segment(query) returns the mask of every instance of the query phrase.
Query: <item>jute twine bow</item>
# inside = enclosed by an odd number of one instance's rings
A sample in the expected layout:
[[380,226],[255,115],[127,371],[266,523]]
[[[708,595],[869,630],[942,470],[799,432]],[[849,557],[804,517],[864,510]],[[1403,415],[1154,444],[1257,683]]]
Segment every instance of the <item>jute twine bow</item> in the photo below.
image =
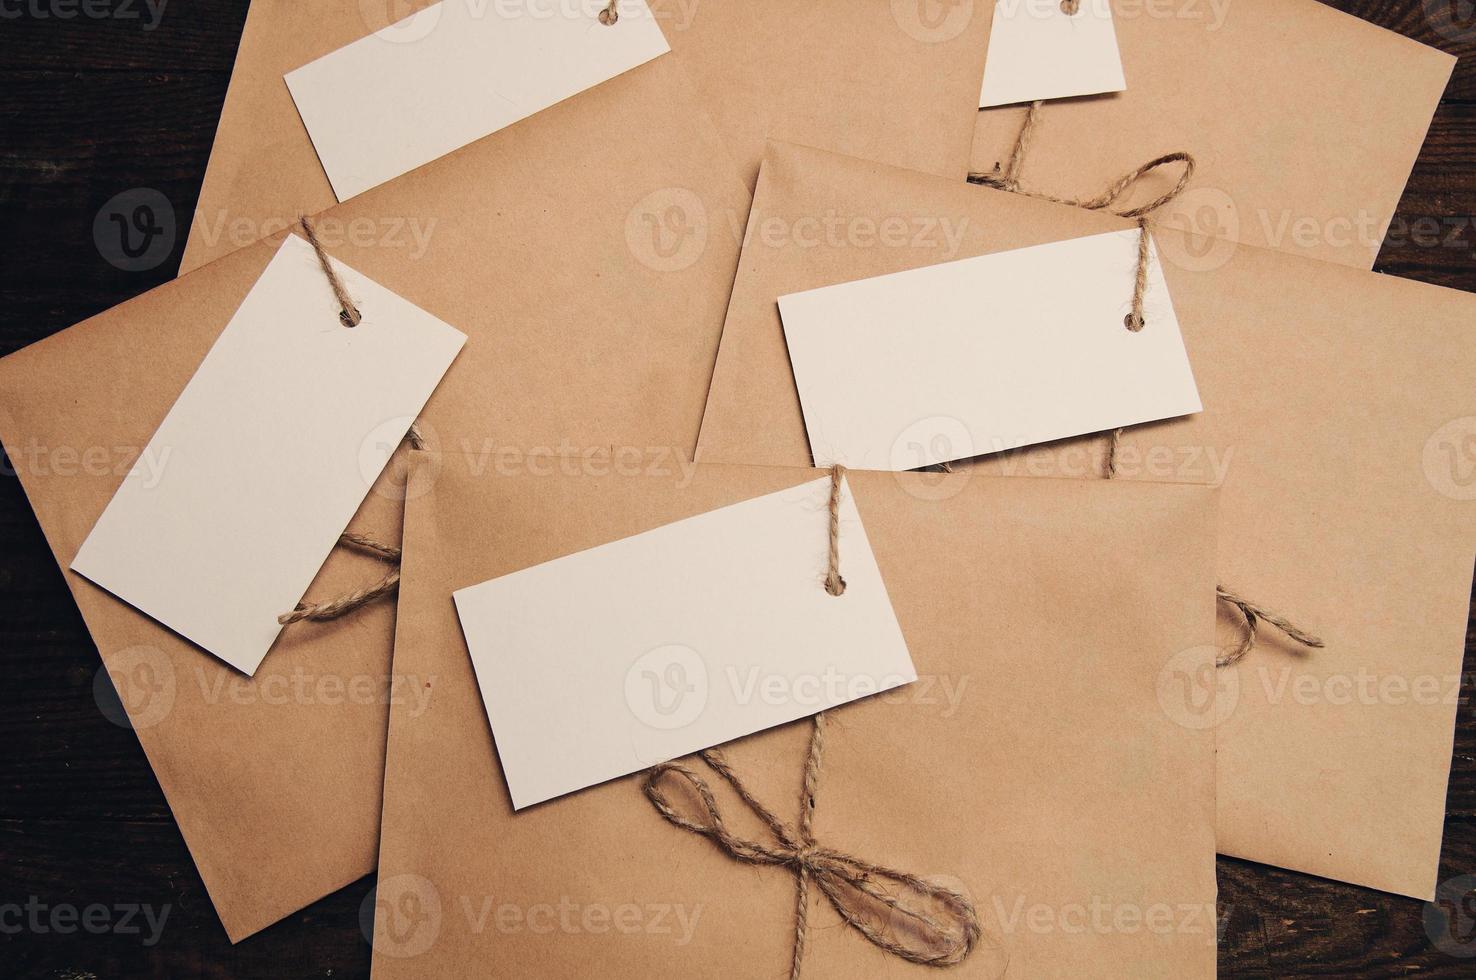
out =
[[[1029,108],[1009,158],[1003,167],[990,174],[971,174],[969,180],[973,182],[1058,203],[1094,210],[1109,210],[1143,178],[1158,168],[1180,162],[1185,168],[1175,187],[1142,207],[1113,211],[1120,216],[1137,220],[1140,232],[1132,310],[1125,319],[1126,328],[1136,332],[1144,327],[1143,303],[1149,266],[1149,243],[1148,220],[1152,214],[1175,200],[1186,188],[1194,172],[1195,161],[1188,153],[1178,152],[1160,156],[1116,180],[1098,197],[1085,199],[1063,198],[1051,194],[1021,189],[1020,178],[1024,159],[1037,126],[1042,102],[1036,101]],[[1217,658],[1218,667],[1229,667],[1239,662],[1257,647],[1259,624],[1263,622],[1273,626],[1294,643],[1313,649],[1325,649],[1324,641],[1277,614],[1219,585],[1216,590],[1218,601],[1236,610],[1243,620],[1242,638],[1235,649]],[[1117,459],[1123,428],[1111,431],[1104,466],[1104,477],[1112,480],[1117,474]]]
[[[337,544],[369,554],[389,564],[391,568],[379,581],[330,600],[315,603],[301,602],[292,611],[278,617],[278,624],[286,626],[306,621],[325,622],[340,618],[380,599],[397,593],[400,582],[401,550],[355,532],[344,532]],[[346,328],[354,328],[362,322],[362,315],[330,262],[310,220],[302,215],[299,221],[340,306],[339,318]],[[405,438],[417,450],[424,448],[424,442],[417,425],[412,421]]]
[[[643,790],[657,811],[675,826],[710,839],[733,859],[748,864],[789,868],[796,876],[795,928],[790,979],[800,978],[809,926],[809,891],[812,881],[846,923],[879,948],[909,962],[936,967],[956,966],[969,956],[983,934],[978,915],[970,900],[956,891],[902,871],[875,864],[815,843],[813,826],[825,741],[826,715],[814,715],[803,781],[800,822],[797,830],[781,820],[752,794],[718,749],[701,752],[703,761],[735,790],[742,802],[767,825],[775,843],[745,839],[730,831],[708,782],[691,769],[673,762],[657,766],[648,772]],[[827,593],[838,596],[846,590],[839,569],[838,535],[840,490],[844,467],[831,468],[829,568],[825,580]],[[680,813],[662,786],[667,780],[679,780],[698,796],[701,812],[694,818]]]
[[[1144,305],[1150,262],[1149,218],[1156,212],[1171,203],[1182,194],[1192,179],[1196,165],[1193,157],[1186,152],[1168,153],[1148,162],[1115,180],[1101,195],[1089,198],[1069,198],[1035,190],[1024,189],[1021,185],[1021,173],[1028,148],[1036,130],[1042,103],[1038,100],[1030,105],[1010,155],[1004,166],[988,174],[969,174],[971,182],[1061,204],[1092,210],[1106,210],[1125,218],[1136,219],[1139,229],[1139,242],[1131,310],[1123,322],[1129,331],[1138,332],[1145,326]],[[1142,180],[1159,169],[1181,163],[1183,170],[1178,181],[1170,190],[1145,205],[1121,209],[1114,207]]]

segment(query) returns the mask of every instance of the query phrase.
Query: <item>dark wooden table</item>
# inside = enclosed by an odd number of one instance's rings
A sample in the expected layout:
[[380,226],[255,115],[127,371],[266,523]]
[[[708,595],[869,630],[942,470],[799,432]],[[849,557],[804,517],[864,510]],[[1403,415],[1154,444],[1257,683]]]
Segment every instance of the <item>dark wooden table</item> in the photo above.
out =
[[[0,977],[323,977],[368,975],[369,953],[358,913],[373,881],[356,883],[234,948],[227,940],[133,732],[111,721],[93,692],[100,661],[25,499],[8,466],[0,487]],[[0,0],[0,356],[173,278],[208,156],[249,0],[194,0],[176,5],[142,0]],[[1476,977],[1476,894],[1442,944],[1472,956],[1455,956],[1432,941],[1422,903],[1234,860],[1220,859],[1221,969],[1226,976]],[[1381,271],[1476,292],[1476,66],[1462,62],[1441,106],[1377,268]],[[154,188],[171,201],[177,218],[173,252],[153,269],[124,272],[105,260],[93,238],[93,218],[111,196],[135,188]],[[1337,0],[1342,9],[1460,56],[1476,53],[1476,3],[1471,0]],[[1449,795],[1442,879],[1476,873],[1476,723],[1471,706],[1472,632],[1468,632],[1467,664]],[[106,906],[89,928],[50,918],[55,908]],[[141,909],[168,913],[157,935]]]

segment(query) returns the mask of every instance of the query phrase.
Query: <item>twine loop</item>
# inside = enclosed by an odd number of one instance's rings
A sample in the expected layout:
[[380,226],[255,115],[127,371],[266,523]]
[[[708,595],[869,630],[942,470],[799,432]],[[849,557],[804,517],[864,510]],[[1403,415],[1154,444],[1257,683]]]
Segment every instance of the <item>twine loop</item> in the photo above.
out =
[[[784,867],[796,874],[795,939],[790,978],[799,979],[808,928],[808,885],[813,882],[844,922],[880,949],[909,962],[936,967],[956,966],[969,956],[983,935],[978,914],[970,900],[956,891],[907,872],[882,866],[813,842],[807,829],[795,830],[755,798],[718,750],[707,750],[700,757],[734,789],[746,807],[761,819],[775,838],[773,844],[749,839],[731,832],[709,784],[693,770],[675,762],[657,766],[649,772],[643,789],[656,810],[673,825],[711,840],[729,856],[745,864]],[[698,813],[691,817],[678,810],[662,785],[673,780],[684,784],[699,799]],[[814,745],[823,739],[824,715],[814,718],[811,759],[806,776],[819,773],[819,754]],[[812,799],[803,800],[807,824],[813,811]]]
[[278,616],[278,625],[287,626],[306,621],[323,622],[337,619],[377,600],[397,593],[400,585],[401,550],[353,532],[346,532],[339,538],[339,544],[356,549],[392,565],[383,578],[371,585],[324,602],[316,603],[300,602],[292,612]]
[[[730,830],[709,784],[693,770],[678,763],[665,763],[648,770],[643,791],[657,811],[674,826],[708,838],[731,857],[745,864],[786,867],[796,875],[795,927],[790,980],[800,979],[808,935],[810,883],[814,883],[845,922],[877,947],[908,962],[935,967],[957,966],[972,953],[983,932],[977,912],[967,896],[912,874],[873,863],[816,843],[813,828],[825,743],[826,713],[814,715],[801,792],[801,818],[797,829],[785,823],[751,793],[717,748],[702,752],[699,757],[734,790],[745,805],[766,825],[775,842],[766,843],[741,837]],[[839,571],[839,512],[844,466],[830,467],[829,524],[829,563],[825,588],[832,597],[845,593],[845,582]],[[680,780],[696,797],[700,810],[694,818],[679,811],[662,787],[667,780]]]
[[1219,585],[1217,589],[1217,601],[1237,610],[1243,621],[1242,639],[1235,649],[1217,658],[1217,666],[1222,668],[1236,665],[1258,646],[1258,625],[1263,622],[1272,626],[1293,642],[1310,649],[1325,650],[1326,644],[1322,639],[1302,629],[1287,619],[1252,602]]
[[609,0],[608,5],[598,13],[598,18],[600,23],[606,26],[613,26],[619,19],[619,13],[617,8],[618,0]]
[[[1196,165],[1193,155],[1180,151],[1162,155],[1117,178],[1098,196],[1086,198],[1071,198],[1022,188],[1021,177],[1024,161],[1037,127],[1042,103],[1038,100],[1030,105],[1010,155],[1003,167],[997,165],[992,173],[976,173],[969,176],[971,182],[1060,204],[1096,211],[1108,211],[1121,217],[1136,220],[1139,228],[1139,242],[1133,293],[1130,311],[1124,318],[1124,325],[1130,332],[1140,332],[1146,324],[1144,305],[1150,261],[1148,221],[1153,214],[1170,204],[1182,194],[1192,180]],[[1182,172],[1172,188],[1147,204],[1129,208],[1115,208],[1142,180],[1158,170],[1182,164]]]
[[[1145,327],[1144,302],[1150,258],[1148,222],[1152,215],[1178,198],[1191,182],[1197,163],[1188,152],[1175,152],[1162,155],[1121,176],[1096,197],[1082,199],[1062,197],[1022,188],[1020,178],[1024,160],[1038,124],[1042,101],[1031,103],[1005,166],[997,165],[991,173],[970,173],[970,182],[1049,201],[1091,210],[1106,210],[1119,216],[1136,220],[1140,231],[1134,288],[1130,311],[1124,318],[1124,327],[1135,333]],[[1284,618],[1220,586],[1217,590],[1217,601],[1237,610],[1243,621],[1242,637],[1236,648],[1216,660],[1221,668],[1235,665],[1258,646],[1258,625],[1268,623],[1294,642],[1309,649],[1325,649],[1324,641]],[[1118,209],[1114,207],[1150,173],[1177,164],[1184,168],[1172,189],[1147,204],[1134,208]],[[1110,480],[1117,476],[1117,460],[1123,428],[1111,430],[1104,462],[1104,477]]]

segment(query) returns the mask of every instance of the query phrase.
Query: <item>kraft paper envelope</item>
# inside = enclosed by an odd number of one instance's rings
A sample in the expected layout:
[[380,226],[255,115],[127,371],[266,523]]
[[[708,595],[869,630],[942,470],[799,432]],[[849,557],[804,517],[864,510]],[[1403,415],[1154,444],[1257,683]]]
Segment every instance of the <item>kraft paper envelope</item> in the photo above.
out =
[[[689,452],[695,440],[738,246],[727,234],[673,240],[663,256],[643,219],[673,205],[692,215],[746,214],[749,199],[675,60],[666,55],[316,218],[318,234],[333,257],[468,335],[468,342],[422,414],[420,427],[429,445],[600,450],[629,446]],[[391,647],[392,603],[368,608],[341,622],[288,628],[250,683],[73,574],[66,575],[102,656],[120,686],[136,673],[171,679],[165,708],[140,693],[131,716],[229,935],[238,940],[373,869]],[[0,361],[0,433],[60,565],[67,566],[138,454],[277,248],[265,240]],[[397,544],[402,494],[394,462],[350,528],[390,544]],[[330,598],[384,577],[383,565],[339,548],[308,593],[309,600]],[[413,215],[432,231],[419,254],[354,230]],[[388,419],[364,441],[383,440],[406,420]],[[572,152],[574,146],[600,146],[598,155]]]
[[[1213,683],[1197,678],[1191,691],[1225,696],[1219,727],[1219,844],[1224,853],[1426,899],[1435,887],[1476,539],[1476,296],[1155,226],[1153,234],[1204,406],[1202,414],[1125,432],[1118,477],[1223,484],[1220,582],[1327,640],[1322,652],[1286,647],[1264,626],[1259,649]],[[699,459],[794,465],[811,459],[775,301],[784,294],[843,281],[1132,226],[1123,219],[774,143],[763,171],[700,440]],[[1105,440],[1095,439],[986,459],[981,465],[994,473],[1100,478]],[[845,235],[803,248],[784,232],[807,215],[842,215],[844,229],[894,216],[952,231],[912,240]],[[1071,269],[1058,267],[1046,288],[1070,289]],[[1133,268],[1124,264],[1124,307],[1132,288]],[[1229,645],[1238,624],[1226,621],[1221,642]]]
[[[732,159],[752,187],[767,138],[772,135],[963,180],[968,170],[987,43],[988,17],[970,17],[962,25],[936,24],[931,3],[897,0],[749,0],[741,3],[656,0],[650,6],[676,57],[702,95]],[[255,240],[297,217],[330,208],[336,200],[282,76],[428,5],[432,0],[322,0],[307,6],[295,0],[253,0],[181,267],[185,272]],[[548,2],[552,11],[594,18],[604,1]],[[570,143],[568,152],[597,158],[606,144]]]
[[[1454,65],[1456,58],[1312,0],[1204,0],[1167,4],[1130,0],[1110,0],[1128,88],[1119,94],[1046,102],[1020,176],[1024,187],[1062,197],[1095,196],[1115,178],[1162,154],[1186,150],[1201,166],[1194,187],[1161,217],[1166,226],[1371,269]],[[975,135],[973,170],[986,173],[1008,160],[1025,111],[1017,106],[981,110]],[[1165,190],[1178,174],[1158,176]]]
[[[1214,976],[1213,735],[1178,723],[1165,669],[1208,670],[1211,659],[1214,491],[1200,487],[858,472],[846,477],[918,672],[917,683],[831,712],[815,800],[815,843],[942,884],[971,898],[985,932],[974,954],[947,974],[961,977],[1116,976]],[[396,638],[396,671],[437,677],[427,710],[392,707],[374,936],[374,977],[772,977],[789,975],[797,887],[792,869],[738,864],[705,838],[675,827],[655,812],[637,774],[513,814],[451,595],[462,586],[824,476],[813,470],[727,466],[653,467],[638,458],[599,469],[570,460],[418,456],[406,512],[406,580]],[[809,722],[796,723],[730,744],[724,754],[757,798],[791,826],[797,820]],[[885,954],[848,927],[812,887],[804,977],[934,977],[936,971]],[[767,843],[760,821],[726,788],[714,788],[725,821],[738,836]],[[813,588],[824,589],[827,514],[816,508]],[[696,817],[678,782],[661,784],[681,813]],[[695,759],[683,762],[714,787],[719,778]]]

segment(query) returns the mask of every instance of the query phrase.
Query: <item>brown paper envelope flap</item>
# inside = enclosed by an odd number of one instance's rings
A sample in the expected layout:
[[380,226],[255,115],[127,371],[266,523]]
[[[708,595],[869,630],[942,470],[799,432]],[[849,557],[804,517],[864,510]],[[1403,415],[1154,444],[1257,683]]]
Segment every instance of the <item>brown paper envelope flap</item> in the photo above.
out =
[[[432,445],[600,448],[660,447],[691,454],[739,245],[731,229],[748,211],[748,195],[739,178],[721,165],[722,147],[675,60],[663,57],[315,218],[319,236],[337,258],[468,334],[470,341],[426,408],[421,427]],[[127,606],[66,573],[99,650],[121,685],[140,661],[175,680],[165,718],[145,721],[146,699],[133,713],[136,727],[230,936],[241,938],[373,869],[394,615],[391,602],[337,622],[287,630],[253,681],[243,679]],[[0,361],[0,432],[60,564],[65,568],[143,446],[273,254],[282,232]],[[398,541],[404,491],[393,464],[350,527],[391,543]],[[383,566],[361,555],[334,554],[307,596],[331,597],[379,578]],[[689,235],[655,241],[647,218],[676,207]],[[430,234],[419,243],[383,237],[413,219]]]
[[[1162,218],[1164,225],[1371,269],[1454,65],[1454,57],[1311,0],[1240,0],[1186,5],[1167,17],[1156,5],[1122,0],[1113,3],[1115,25],[1128,83],[1127,91],[1113,96],[1046,102],[1024,166],[1023,185],[1062,196],[1096,193],[1111,180],[1162,153],[1188,150],[1200,163],[1200,179]],[[1014,106],[980,112],[972,168],[985,173],[1009,157],[1024,110]]]
[[[63,572],[231,940],[242,938],[373,869],[389,669],[382,649],[393,628],[393,603],[366,609],[348,630],[331,635],[319,627],[287,632],[254,678],[248,679],[73,573]],[[64,570],[224,323],[225,309],[239,302],[264,266],[269,250],[265,246],[238,253],[169,287],[149,293],[0,361],[0,434],[59,564]],[[338,593],[376,573],[376,563],[357,556],[335,553],[309,592]],[[355,521],[396,534],[400,508],[373,494]],[[200,302],[179,302],[181,291]]]
[[[1306,656],[1283,646],[1269,630],[1260,649],[1224,682],[1237,685],[1238,706],[1220,732],[1220,846],[1229,853],[1423,898],[1434,889],[1454,718],[1476,540],[1476,400],[1470,382],[1476,363],[1476,298],[1464,293],[1154,226],[1153,232],[1206,411],[1187,419],[1127,430],[1119,460],[1120,478],[1224,484],[1220,580],[1328,640],[1328,650]],[[895,170],[805,148],[772,144],[759,187],[698,449],[701,459],[804,464],[809,454],[775,300],[788,292],[1128,226],[1123,219]],[[803,217],[830,214],[876,221],[896,214],[964,228],[955,248],[943,236],[894,248],[840,239],[802,248],[786,233],[763,237],[766,220],[783,233]],[[979,468],[1006,475],[1101,477],[1104,440],[1088,439],[980,460]],[[1435,685],[1441,693],[1413,695],[1416,684]]]
[[[921,679],[915,685],[832,712],[815,822],[819,843],[967,890],[993,937],[955,972],[964,977],[1080,975],[1211,976],[1215,968],[1212,734],[1182,725],[1174,702],[1159,700],[1160,676],[1211,636],[1214,491],[1198,487],[856,473],[848,478]],[[452,589],[815,478],[814,471],[713,465],[693,471],[496,469],[471,457],[417,455],[406,529],[406,578],[396,642],[396,671],[437,679],[427,708],[393,707],[377,905],[375,977],[443,975],[778,976],[787,971],[793,935],[794,877],[783,868],[738,865],[704,839],[666,824],[642,794],[640,777],[625,778],[513,815],[452,602]],[[799,723],[734,743],[725,750],[753,792],[789,822],[796,818],[808,725]],[[805,976],[922,976],[927,970],[880,953],[814,895]],[[1112,914],[1166,905],[1177,930],[1073,928],[1096,897]],[[738,834],[760,833],[731,792],[718,798]]]
[[[970,186],[802,146],[771,141],[755,195],[698,444],[699,456],[710,460],[781,465],[809,465],[811,460],[777,305],[780,295],[978,255],[1131,226],[1128,220]],[[892,190],[876,193],[883,183]]]
[[[986,46],[988,16],[971,16],[933,25],[926,5],[898,0],[817,0],[798,5],[786,0],[750,0],[744,3],[697,3],[692,0],[655,0],[651,6],[675,54],[717,121],[725,149],[713,159],[734,163],[752,188],[767,135],[772,134],[960,179],[967,173]],[[181,268],[184,272],[258,239],[303,213],[313,214],[332,207],[336,200],[284,83],[282,75],[429,4],[429,0],[412,0],[388,5],[342,0],[305,6],[292,0],[254,0],[249,12]],[[566,153],[599,156],[613,144],[593,141],[567,144]]]

